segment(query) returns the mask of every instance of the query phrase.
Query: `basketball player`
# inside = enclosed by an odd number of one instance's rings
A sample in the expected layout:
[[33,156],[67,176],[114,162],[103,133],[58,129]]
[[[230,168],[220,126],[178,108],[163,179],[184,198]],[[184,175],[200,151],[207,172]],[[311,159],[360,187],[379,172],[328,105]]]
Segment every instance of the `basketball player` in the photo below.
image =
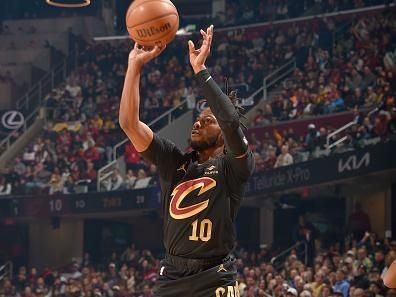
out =
[[387,286],[389,288],[396,288],[396,260],[395,260],[388,269],[383,279],[385,286]]
[[231,254],[234,242],[233,224],[242,199],[244,185],[254,170],[254,160],[240,126],[238,111],[230,99],[221,90],[212,78],[204,65],[209,54],[213,35],[213,25],[205,31],[201,30],[204,44],[197,50],[192,42],[188,41],[190,62],[210,107],[202,111],[192,127],[191,138],[192,153],[184,153],[169,141],[157,135],[145,124],[139,120],[139,79],[142,66],[160,54],[164,48],[155,47],[151,50],[145,50],[136,45],[129,55],[129,66],[126,74],[119,115],[120,125],[138,151],[146,158],[158,166],[163,204],[165,257],[161,262],[158,281],[153,295],[157,297],[202,297],[239,296],[234,259]]

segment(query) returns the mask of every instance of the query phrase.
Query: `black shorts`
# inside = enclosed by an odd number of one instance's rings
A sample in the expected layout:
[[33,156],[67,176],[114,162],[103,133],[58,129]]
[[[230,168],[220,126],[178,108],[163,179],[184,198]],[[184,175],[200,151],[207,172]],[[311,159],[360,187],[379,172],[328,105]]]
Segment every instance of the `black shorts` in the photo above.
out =
[[210,259],[206,260],[188,259],[172,256],[167,256],[161,262],[159,276],[154,291],[154,297],[225,297],[229,296],[240,297],[238,285],[236,281],[236,276],[235,259],[232,255],[222,259]]

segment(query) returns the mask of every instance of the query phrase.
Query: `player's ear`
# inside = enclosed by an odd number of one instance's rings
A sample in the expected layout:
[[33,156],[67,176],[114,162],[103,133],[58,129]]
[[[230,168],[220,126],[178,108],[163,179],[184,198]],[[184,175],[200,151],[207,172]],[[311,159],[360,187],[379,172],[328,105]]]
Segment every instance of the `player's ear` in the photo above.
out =
[[217,138],[217,142],[218,146],[224,145],[225,144],[224,139],[222,132],[220,132]]

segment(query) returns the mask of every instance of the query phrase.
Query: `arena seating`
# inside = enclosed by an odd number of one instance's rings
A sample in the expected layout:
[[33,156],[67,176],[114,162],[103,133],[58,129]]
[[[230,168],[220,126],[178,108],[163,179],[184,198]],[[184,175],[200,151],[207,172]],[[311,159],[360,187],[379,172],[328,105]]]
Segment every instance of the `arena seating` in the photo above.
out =
[[[364,17],[354,22],[350,28],[350,32],[340,41],[336,45],[334,49],[326,50],[320,47],[316,48],[308,57],[305,63],[296,69],[293,78],[284,82],[281,92],[272,102],[265,106],[265,110],[259,112],[253,122],[254,126],[271,123],[273,119],[280,121],[314,116],[322,114],[326,114],[359,108],[373,108],[378,107],[394,96],[396,89],[394,74],[396,69],[394,55],[394,25],[388,23],[390,16],[378,16]],[[374,38],[381,30],[393,32],[387,34],[386,40]],[[377,27],[368,27],[368,23],[377,22]]]
[[[66,82],[46,96],[45,100],[49,122],[43,134],[36,144],[26,148],[25,153],[21,158],[27,169],[27,178],[21,178],[18,183],[23,192],[48,191],[52,193],[61,192],[69,193],[76,183],[79,190],[94,189],[93,185],[96,179],[95,172],[109,160],[111,148],[124,137],[118,126],[118,108],[128,52],[131,48],[131,41],[123,41],[87,44],[79,59],[80,68],[68,78]],[[194,108],[196,100],[201,94],[197,93],[196,83],[192,78],[192,72],[189,65],[183,62],[185,57],[179,49],[185,45],[186,39],[179,39],[174,41],[156,63],[148,65],[144,70],[145,75],[141,83],[142,110],[141,119],[147,123],[187,98],[193,103],[189,105]],[[264,74],[263,69],[273,51],[269,50],[260,55],[260,45],[250,41],[255,37],[247,36],[236,32],[230,35],[221,34],[215,44],[213,55],[216,62],[211,71],[217,81],[222,82],[226,76],[230,77],[229,84],[234,85],[245,83],[250,93],[258,88]],[[271,61],[268,71],[282,65],[293,53],[287,53],[293,46],[293,38],[277,46],[278,58]],[[132,173],[136,177],[140,168],[142,178],[146,178],[147,173],[150,173],[149,166],[140,160],[136,170]],[[94,170],[89,178],[80,175],[87,167],[87,158],[93,162]],[[34,172],[33,168],[38,163],[43,163],[44,173]],[[185,73],[185,80],[179,80],[174,73]],[[246,51],[240,51],[241,42],[249,41],[246,45]],[[246,62],[242,74],[238,65],[242,61]],[[273,37],[281,33],[276,31],[268,34]],[[230,58],[220,59],[226,53]],[[105,187],[115,190],[110,184]],[[275,48],[275,37],[271,42]],[[7,173],[13,175],[14,169]],[[88,147],[89,142],[94,147]],[[73,178],[67,178],[74,173]],[[114,179],[121,179],[115,175]],[[68,187],[61,187],[65,183]],[[42,154],[45,158],[39,158]],[[44,138],[47,143],[43,143]],[[155,173],[154,169],[150,172]]]
[[[380,296],[393,297],[396,291],[384,287],[381,277],[396,257],[396,243],[386,241],[382,242],[377,240],[375,234],[366,233],[362,238],[351,242],[341,251],[334,241],[327,247],[312,251],[306,259],[298,247],[294,249],[284,257],[278,257],[279,249],[275,247],[267,247],[257,250],[245,250],[238,246],[235,250],[239,296],[246,297],[283,296],[298,297],[327,297],[331,296],[350,297],[364,296],[369,297]],[[4,279],[3,284],[0,288],[0,296],[45,296],[49,294],[53,296],[117,296],[142,297],[153,297],[152,289],[159,272],[159,260],[161,255],[156,255],[147,249],[139,250],[132,244],[120,253],[114,252],[100,259],[92,259],[89,254],[85,253],[82,259],[62,268],[55,268],[47,267],[40,269],[33,267],[20,266],[13,277]]]
[[245,24],[285,19],[298,17],[304,15],[311,15],[315,14],[336,12],[350,9],[367,7],[368,6],[384,4],[386,1],[376,0],[349,1],[351,0],[341,1],[324,0],[316,1],[312,0],[306,1],[278,0],[266,1],[268,2],[258,1],[227,0],[225,21],[234,24]]
[[[81,67],[60,87],[46,97],[49,121],[46,131],[38,142],[27,149],[23,156],[18,175],[12,168],[5,172],[11,185],[16,182],[21,192],[42,191],[53,193],[94,190],[93,183],[96,179],[96,171],[110,159],[111,147],[123,137],[118,127],[117,118],[119,95],[122,86],[126,58],[131,44],[128,40],[93,44],[88,44],[80,57]],[[335,49],[316,45],[292,78],[285,81],[281,94],[267,103],[265,110],[259,111],[253,122],[254,126],[304,118],[358,108],[369,111],[375,108],[380,109],[367,118],[361,113],[360,122],[349,131],[349,142],[347,148],[360,148],[366,143],[376,142],[366,140],[377,137],[385,139],[394,120],[395,111],[392,50],[394,45],[394,25],[386,15],[377,17],[362,17],[350,25],[351,33],[339,41]],[[301,25],[287,32],[282,28],[259,33],[244,33],[238,30],[227,34],[219,34],[214,44],[213,59],[214,63],[210,69],[216,81],[221,82],[228,76],[230,85],[246,83],[251,92],[259,87],[264,75],[289,60],[304,43],[313,44],[319,27],[333,28],[338,25],[328,21],[316,24],[320,27]],[[141,94],[143,103],[142,120],[147,122],[188,97],[193,103],[199,97],[190,67],[177,49],[184,45],[185,39],[179,39],[172,43],[160,59],[145,68]],[[250,139],[251,145],[256,155],[258,171],[307,160],[322,153],[315,153],[324,149],[324,139],[335,127],[313,127],[316,119],[312,118],[312,124],[306,135],[273,130],[268,139]],[[113,178],[115,185],[106,185],[107,189],[131,188],[139,177],[145,179],[157,171],[142,160],[133,156],[137,153],[132,148],[125,151],[130,162],[128,178],[115,171]],[[389,32],[384,40],[368,38],[375,35],[378,30]],[[180,81],[175,77],[176,72],[185,73],[185,80]],[[373,47],[380,47],[379,55],[373,55]],[[90,167],[90,176],[80,174]],[[39,163],[43,164],[36,170],[31,170]],[[375,20],[377,26],[367,26]]]

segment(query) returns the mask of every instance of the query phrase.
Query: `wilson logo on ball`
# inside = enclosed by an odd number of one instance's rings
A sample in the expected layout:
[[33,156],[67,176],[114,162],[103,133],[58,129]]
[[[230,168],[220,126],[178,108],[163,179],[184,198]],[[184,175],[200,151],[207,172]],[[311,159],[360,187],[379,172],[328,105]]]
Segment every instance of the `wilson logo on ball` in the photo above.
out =
[[147,28],[138,29],[136,30],[138,34],[139,37],[142,38],[148,37],[160,34],[165,32],[172,28],[171,27],[170,23],[167,23],[159,27],[157,27],[151,26],[150,28],[146,29]]

